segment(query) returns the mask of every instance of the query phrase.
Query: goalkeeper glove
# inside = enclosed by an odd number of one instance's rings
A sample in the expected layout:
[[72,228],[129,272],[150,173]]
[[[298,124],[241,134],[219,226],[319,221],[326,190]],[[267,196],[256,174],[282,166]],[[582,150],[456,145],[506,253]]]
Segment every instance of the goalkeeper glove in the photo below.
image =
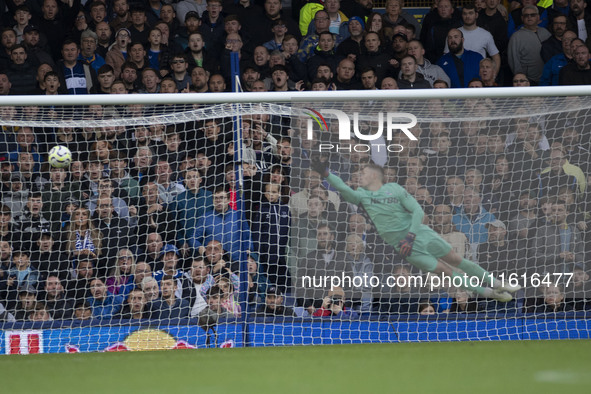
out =
[[405,238],[398,244],[400,256],[404,258],[408,257],[412,252],[414,242],[416,235],[413,233],[409,232]]
[[313,156],[310,161],[310,168],[314,171],[319,173],[323,178],[327,178],[330,173],[329,172],[328,164],[330,163],[321,161],[321,160],[320,156]]

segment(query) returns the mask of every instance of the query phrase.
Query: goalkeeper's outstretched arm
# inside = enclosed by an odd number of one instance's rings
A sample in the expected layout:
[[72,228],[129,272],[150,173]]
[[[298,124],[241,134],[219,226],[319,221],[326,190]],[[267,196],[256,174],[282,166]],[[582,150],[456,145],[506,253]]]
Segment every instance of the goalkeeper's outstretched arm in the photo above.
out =
[[343,180],[334,174],[330,174],[326,179],[335,189],[339,191],[345,200],[351,203],[355,204],[359,204],[361,200],[361,195],[357,192],[349,187]]
[[310,165],[311,169],[317,172],[331,184],[336,190],[340,192],[344,199],[349,202],[358,205],[361,200],[361,194],[355,191],[345,184],[343,180],[334,174],[330,174],[329,169],[329,163],[325,161],[323,162],[320,158],[316,156],[311,159]]

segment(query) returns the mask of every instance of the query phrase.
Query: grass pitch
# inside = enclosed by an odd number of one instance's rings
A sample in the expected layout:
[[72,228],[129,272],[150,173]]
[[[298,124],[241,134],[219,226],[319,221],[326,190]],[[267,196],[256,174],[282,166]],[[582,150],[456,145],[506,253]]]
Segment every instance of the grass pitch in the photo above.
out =
[[591,393],[591,340],[573,340],[569,341],[531,341],[380,344],[267,348],[179,350],[172,351],[12,356],[0,356],[0,391],[4,393],[255,393],[427,393]]

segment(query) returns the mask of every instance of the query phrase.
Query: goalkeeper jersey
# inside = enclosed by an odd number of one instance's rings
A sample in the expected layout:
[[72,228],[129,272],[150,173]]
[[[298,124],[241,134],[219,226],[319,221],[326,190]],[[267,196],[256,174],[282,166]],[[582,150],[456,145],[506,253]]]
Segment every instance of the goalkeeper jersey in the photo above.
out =
[[373,222],[380,236],[387,242],[393,245],[397,245],[399,241],[405,238],[411,227],[412,221],[412,212],[404,207],[403,203],[411,206],[418,205],[416,201],[404,188],[395,183],[384,184],[378,191],[370,191],[360,188],[353,190],[338,177],[336,175],[330,174],[326,180],[340,192],[346,201],[362,206]]

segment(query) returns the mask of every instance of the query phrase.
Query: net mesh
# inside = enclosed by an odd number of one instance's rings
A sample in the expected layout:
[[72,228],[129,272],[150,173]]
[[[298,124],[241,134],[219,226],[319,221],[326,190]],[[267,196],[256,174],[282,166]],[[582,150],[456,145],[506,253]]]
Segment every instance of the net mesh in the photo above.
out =
[[[585,256],[589,248],[588,182],[590,97],[517,98],[397,100],[341,102],[155,105],[0,107],[2,167],[2,196],[0,260],[0,299],[6,352],[30,352],[30,335],[41,335],[45,351],[87,351],[128,349],[410,340],[486,339],[504,338],[497,327],[480,326],[488,318],[505,319],[504,329],[526,314],[581,312],[588,310],[589,280]],[[385,203],[383,215],[376,215],[370,199],[363,202],[354,197],[366,192],[364,167],[371,162],[383,168],[384,183],[396,183],[405,188]],[[424,213],[423,223],[435,231],[418,233],[410,257],[400,257],[399,244],[411,227],[399,198],[408,193]],[[473,283],[454,281],[453,272],[473,277],[474,269],[443,262],[450,248],[455,255],[477,264],[485,274]],[[65,170],[49,166],[47,152],[58,144],[70,149],[73,161]],[[508,302],[500,302],[497,295],[480,289],[521,285]],[[445,327],[434,330],[421,322],[427,317],[448,319]],[[328,181],[310,166],[323,161],[333,175]],[[323,321],[331,322],[329,334],[305,330]],[[398,208],[400,219],[384,224],[382,220]],[[245,336],[244,323],[264,323]],[[400,324],[394,334],[380,319]],[[411,256],[426,255],[426,264]],[[25,335],[29,347],[18,345]]]

